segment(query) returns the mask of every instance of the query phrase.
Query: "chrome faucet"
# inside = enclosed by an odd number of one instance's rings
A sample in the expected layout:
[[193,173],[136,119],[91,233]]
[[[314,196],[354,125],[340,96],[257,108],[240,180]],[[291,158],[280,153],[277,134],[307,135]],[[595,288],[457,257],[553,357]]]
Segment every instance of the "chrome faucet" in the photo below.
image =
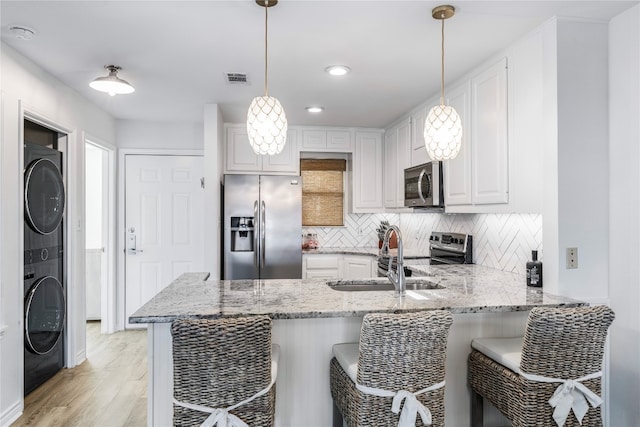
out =
[[[389,256],[389,264],[387,276],[394,286],[396,296],[404,296],[406,293],[406,282],[403,264],[403,244],[400,229],[394,225],[390,225],[387,229],[384,235],[381,256]],[[392,232],[395,232],[397,237],[397,272],[393,271],[392,266],[393,256],[389,254],[389,239]]]

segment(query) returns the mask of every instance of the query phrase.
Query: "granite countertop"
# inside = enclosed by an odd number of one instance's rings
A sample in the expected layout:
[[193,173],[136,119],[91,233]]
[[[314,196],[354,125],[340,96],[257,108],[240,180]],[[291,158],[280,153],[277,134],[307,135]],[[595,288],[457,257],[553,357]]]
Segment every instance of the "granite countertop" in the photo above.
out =
[[[377,257],[380,255],[380,249],[377,247],[323,247],[316,249],[303,249],[302,254],[331,254],[354,255],[359,255]],[[403,259],[429,258],[428,250],[426,251],[415,249],[403,249]],[[390,254],[395,257],[397,254],[397,249],[390,249]]]
[[213,318],[265,314],[274,319],[312,318],[361,316],[371,312],[402,312],[446,309],[454,313],[527,311],[536,306],[579,306],[587,303],[545,293],[537,288],[528,288],[525,284],[525,279],[519,275],[476,265],[445,265],[441,266],[415,265],[408,264],[415,272],[414,276],[423,275],[446,288],[442,289],[421,290],[402,298],[394,297],[393,291],[376,291],[354,292],[337,291],[328,287],[323,279],[251,280],[226,281],[208,280],[208,273],[188,273],[182,275],[133,314],[129,319],[131,323],[155,323],[170,322],[178,318]]

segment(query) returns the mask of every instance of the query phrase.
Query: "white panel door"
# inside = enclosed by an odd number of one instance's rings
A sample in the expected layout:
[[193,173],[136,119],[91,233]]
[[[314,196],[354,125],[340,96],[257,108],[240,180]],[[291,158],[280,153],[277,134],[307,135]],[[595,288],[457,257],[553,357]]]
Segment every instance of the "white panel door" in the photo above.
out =
[[204,225],[203,207],[204,193],[201,183],[203,172],[203,156],[161,156],[127,155],[125,159],[125,231],[126,235],[125,276],[125,310],[127,327],[137,326],[128,323],[129,316],[184,272],[202,271],[204,266],[204,241],[202,232]]

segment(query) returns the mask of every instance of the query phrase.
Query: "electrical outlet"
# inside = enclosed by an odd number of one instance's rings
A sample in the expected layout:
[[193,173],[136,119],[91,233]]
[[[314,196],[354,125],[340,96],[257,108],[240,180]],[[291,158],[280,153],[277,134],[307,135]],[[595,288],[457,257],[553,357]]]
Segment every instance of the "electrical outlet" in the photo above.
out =
[[575,248],[567,248],[566,251],[566,268],[569,269],[577,269],[578,267],[578,248],[573,247]]
[[364,234],[363,226],[362,228],[361,226],[357,228],[357,235],[359,236],[363,236]]

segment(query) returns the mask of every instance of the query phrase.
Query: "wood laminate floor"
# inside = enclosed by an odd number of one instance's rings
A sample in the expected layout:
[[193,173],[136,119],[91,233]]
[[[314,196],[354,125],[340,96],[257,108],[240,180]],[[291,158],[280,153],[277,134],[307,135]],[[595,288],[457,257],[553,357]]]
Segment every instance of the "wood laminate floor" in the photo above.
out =
[[63,369],[47,382],[26,397],[24,414],[11,426],[92,426],[99,427],[146,426],[147,360],[147,349],[146,330],[134,330],[105,335],[100,334],[100,322],[87,322],[87,359],[80,365],[71,369]]

